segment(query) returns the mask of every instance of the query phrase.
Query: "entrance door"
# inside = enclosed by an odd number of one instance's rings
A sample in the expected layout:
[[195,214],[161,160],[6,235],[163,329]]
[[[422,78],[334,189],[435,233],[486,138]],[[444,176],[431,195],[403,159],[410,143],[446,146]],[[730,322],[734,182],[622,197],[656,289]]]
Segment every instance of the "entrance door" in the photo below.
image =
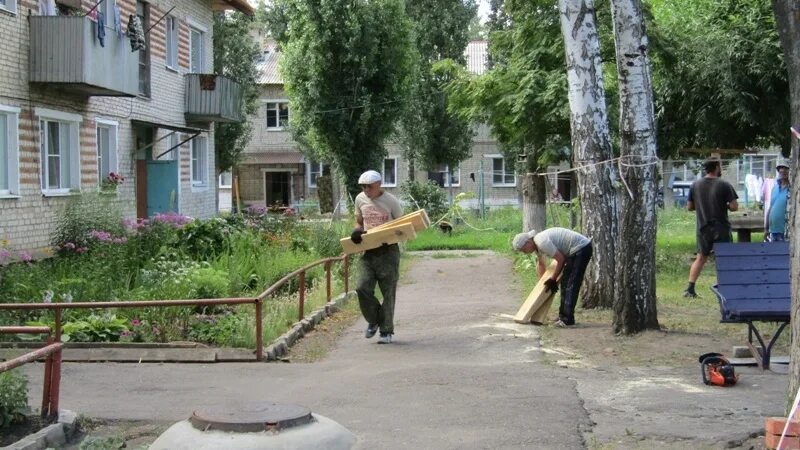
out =
[[157,213],[178,212],[178,160],[155,161],[147,160],[147,216],[151,217]]
[[266,207],[277,205],[282,206],[289,206],[291,198],[291,176],[290,172],[265,172],[265,195]]
[[137,218],[144,219],[148,217],[147,211],[148,199],[148,190],[147,161],[150,157],[154,140],[155,129],[151,127],[139,126],[134,126],[134,143],[136,151],[135,157],[136,163],[136,178],[135,182],[136,196],[136,204]]

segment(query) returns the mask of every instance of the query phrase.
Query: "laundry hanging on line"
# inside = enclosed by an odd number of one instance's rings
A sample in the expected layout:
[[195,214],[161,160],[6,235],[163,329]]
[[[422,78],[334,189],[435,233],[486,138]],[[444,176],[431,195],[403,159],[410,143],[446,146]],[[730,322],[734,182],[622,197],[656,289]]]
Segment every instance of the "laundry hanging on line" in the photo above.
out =
[[138,16],[132,14],[129,16],[128,27],[128,34],[130,39],[132,51],[142,50],[142,51],[146,49],[146,44],[145,37],[141,22]]
[[39,14],[45,16],[53,16],[57,15],[56,11],[56,7],[55,0],[39,0],[38,4],[39,8]]
[[105,37],[106,33],[105,26],[105,17],[102,12],[98,12],[96,25],[97,27],[97,37],[101,47],[105,47]]

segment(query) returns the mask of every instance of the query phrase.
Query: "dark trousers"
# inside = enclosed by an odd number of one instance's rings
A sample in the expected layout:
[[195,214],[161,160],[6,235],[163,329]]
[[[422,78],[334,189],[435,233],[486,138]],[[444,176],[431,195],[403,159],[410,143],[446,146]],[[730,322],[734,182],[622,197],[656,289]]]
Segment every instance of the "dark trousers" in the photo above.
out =
[[586,267],[591,259],[593,250],[591,242],[566,259],[560,284],[561,293],[561,297],[559,313],[559,319],[568,325],[574,325],[574,311],[576,306]]
[[[361,258],[361,269],[356,290],[359,300],[360,309],[366,321],[370,324],[378,324],[382,333],[393,333],[393,320],[396,288],[399,277],[399,268],[400,254],[398,245],[394,244],[366,251]],[[383,299],[382,304],[375,295],[375,289],[376,283],[380,289]]]

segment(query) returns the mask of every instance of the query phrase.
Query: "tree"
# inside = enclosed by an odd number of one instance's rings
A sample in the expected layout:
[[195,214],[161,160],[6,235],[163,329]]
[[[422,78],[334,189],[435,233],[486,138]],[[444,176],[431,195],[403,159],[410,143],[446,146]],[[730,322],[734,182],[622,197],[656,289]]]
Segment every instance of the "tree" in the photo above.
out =
[[215,124],[215,151],[217,168],[221,172],[227,171],[238,163],[244,150],[251,138],[252,126],[247,118],[257,111],[258,92],[256,82],[257,73],[256,66],[256,58],[260,51],[257,43],[251,39],[249,34],[252,27],[252,20],[241,12],[219,13],[214,16],[213,40],[214,54],[214,73],[225,75],[240,84],[242,98],[240,111],[243,118],[241,122]]
[[279,68],[290,100],[290,131],[305,153],[317,160],[332,161],[353,198],[360,191],[356,180],[364,170],[382,168],[385,155],[384,140],[395,128],[397,120],[402,111],[402,103],[408,93],[413,61],[412,26],[401,0],[277,0],[271,10],[286,18],[287,23],[282,33],[275,34],[284,52]]
[[613,328],[616,333],[631,334],[647,329],[658,329],[656,306],[655,251],[657,222],[656,217],[656,130],[654,120],[650,66],[648,55],[649,45],[645,27],[641,0],[611,0],[615,36],[620,112],[619,134],[620,138],[621,174],[629,195],[622,194],[617,263],[617,294],[614,299],[614,313]]
[[448,97],[443,88],[450,80],[451,74],[442,70],[433,70],[433,64],[444,59],[450,59],[464,63],[464,51],[468,42],[468,33],[471,19],[476,17],[477,6],[473,0],[410,0],[406,2],[408,13],[414,25],[417,61],[414,80],[402,119],[402,139],[405,144],[404,155],[410,166],[410,175],[413,179],[414,162],[420,162],[424,168],[431,169],[439,165],[446,165],[451,169],[470,156],[473,136],[471,124],[447,110]]
[[[788,73],[790,100],[791,122],[797,130],[800,120],[800,18],[797,13],[796,4],[781,0],[773,0],[773,7],[783,51],[784,60]],[[792,276],[791,282],[792,290],[791,322],[792,336],[789,375],[789,401],[786,408],[787,416],[791,406],[791,402],[800,387],[800,292],[797,288],[800,284],[800,250],[800,233],[790,232],[791,260],[790,264]],[[791,142],[791,169],[792,177],[790,199],[790,230],[796,230],[796,225],[800,216],[800,193],[798,193],[800,164],[798,158],[798,141],[795,137]]]
[[593,0],[559,0],[559,7],[566,59],[569,102],[571,113],[572,156],[574,165],[578,168],[579,191],[582,213],[582,231],[593,239],[594,250],[592,260],[586,271],[586,282],[583,289],[583,305],[587,307],[610,307],[615,297],[616,269],[616,240],[618,236],[618,211],[617,196],[613,181],[616,177],[613,166],[602,162],[612,160],[612,149],[610,140],[598,35]]

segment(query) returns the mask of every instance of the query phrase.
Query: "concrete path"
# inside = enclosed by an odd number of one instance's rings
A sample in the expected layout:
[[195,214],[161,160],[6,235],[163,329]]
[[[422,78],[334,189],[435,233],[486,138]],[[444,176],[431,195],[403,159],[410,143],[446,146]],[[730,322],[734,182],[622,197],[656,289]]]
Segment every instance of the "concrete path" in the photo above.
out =
[[[186,419],[195,408],[221,404],[238,405],[255,400],[301,404],[340,423],[358,436],[358,448],[404,449],[523,448],[584,449],[583,433],[591,423],[568,371],[540,362],[539,340],[534,327],[517,325],[508,317],[517,310],[522,294],[514,287],[511,263],[505,258],[484,252],[467,258],[442,258],[435,254],[416,258],[398,289],[395,343],[381,346],[363,337],[364,321],[349,329],[326,360],[314,364],[256,363],[197,364],[64,364],[61,406],[93,418],[168,421]],[[32,405],[40,401],[41,365],[29,365]]]

